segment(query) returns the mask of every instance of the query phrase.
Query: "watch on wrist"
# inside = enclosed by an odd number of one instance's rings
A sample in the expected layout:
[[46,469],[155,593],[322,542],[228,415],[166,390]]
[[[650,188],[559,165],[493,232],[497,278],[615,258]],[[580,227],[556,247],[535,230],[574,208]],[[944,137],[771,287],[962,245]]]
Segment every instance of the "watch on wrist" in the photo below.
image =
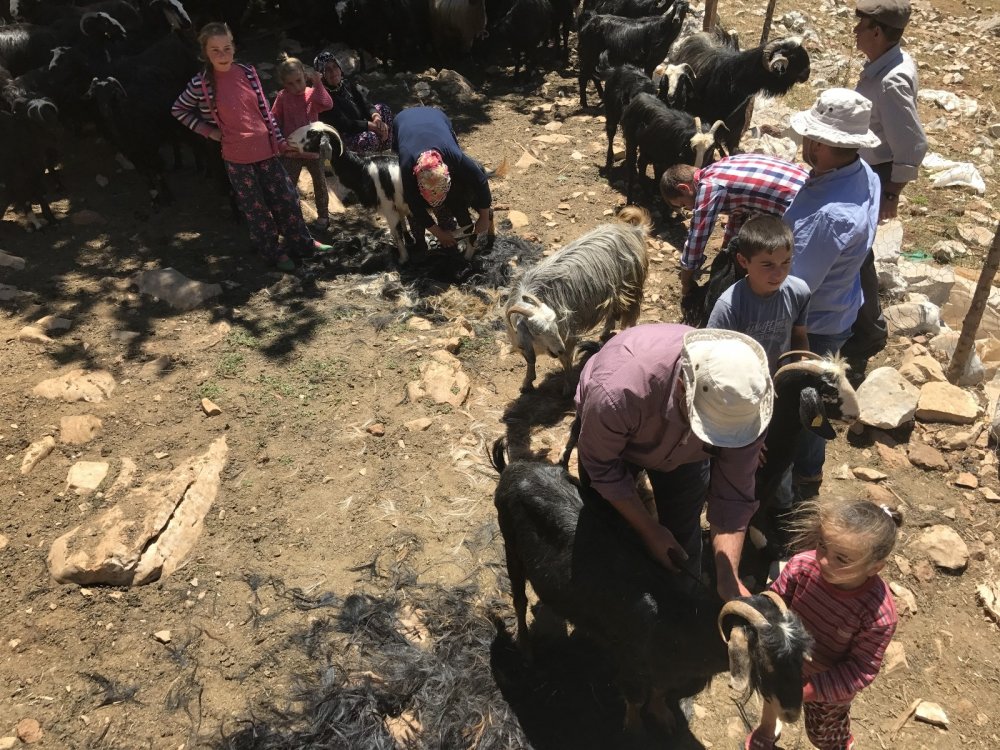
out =
[[885,192],[883,195],[885,199],[891,202],[895,202],[899,197],[898,193],[889,192]]

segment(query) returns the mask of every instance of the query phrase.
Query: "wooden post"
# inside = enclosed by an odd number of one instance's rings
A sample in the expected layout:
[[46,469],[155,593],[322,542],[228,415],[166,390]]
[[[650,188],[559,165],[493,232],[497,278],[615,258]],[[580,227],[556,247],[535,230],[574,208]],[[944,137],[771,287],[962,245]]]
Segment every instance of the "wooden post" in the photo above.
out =
[[[766,11],[760,42],[760,46],[763,46],[767,43],[776,5],[776,0],[769,0]],[[751,98],[747,106],[746,110],[744,126],[740,138],[740,142],[748,129],[749,129],[753,114],[755,98]]]
[[705,14],[703,24],[703,31],[710,32],[714,28],[717,11],[718,0],[706,0],[705,5]]
[[964,320],[956,348],[947,372],[947,379],[954,384],[966,368],[974,349],[975,336],[983,317],[994,279],[1000,266],[1000,226],[998,226],[984,264],[967,314]]

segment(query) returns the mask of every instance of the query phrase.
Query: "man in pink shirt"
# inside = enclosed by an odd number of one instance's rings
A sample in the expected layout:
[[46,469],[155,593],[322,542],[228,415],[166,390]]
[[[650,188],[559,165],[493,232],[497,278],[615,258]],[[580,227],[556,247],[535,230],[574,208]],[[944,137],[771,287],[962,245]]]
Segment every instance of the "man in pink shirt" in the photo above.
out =
[[[723,330],[695,330],[683,325],[651,324],[632,327],[616,335],[584,365],[576,395],[577,413],[580,424],[578,451],[581,479],[612,504],[643,541],[651,556],[672,572],[682,568],[695,577],[700,576],[701,544],[700,513],[706,502],[718,578],[717,590],[724,600],[750,594],[738,578],[738,567],[747,525],[756,508],[754,478],[764,434],[772,413],[773,393],[766,354],[756,341],[740,333]],[[654,491],[658,519],[647,513],[636,491],[636,474],[644,468]]]

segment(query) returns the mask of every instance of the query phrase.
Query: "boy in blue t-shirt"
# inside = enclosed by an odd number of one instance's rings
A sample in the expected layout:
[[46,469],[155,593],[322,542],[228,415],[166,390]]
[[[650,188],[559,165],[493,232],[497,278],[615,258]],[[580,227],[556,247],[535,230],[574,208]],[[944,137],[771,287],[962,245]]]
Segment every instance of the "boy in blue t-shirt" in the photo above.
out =
[[806,323],[810,294],[807,284],[801,279],[790,275],[794,239],[791,231],[779,217],[761,214],[750,219],[742,226],[737,239],[736,260],[748,275],[728,288],[718,299],[711,313],[706,327],[732,330],[746,334],[761,344],[767,354],[772,376],[776,370],[779,356],[790,350],[809,350]]

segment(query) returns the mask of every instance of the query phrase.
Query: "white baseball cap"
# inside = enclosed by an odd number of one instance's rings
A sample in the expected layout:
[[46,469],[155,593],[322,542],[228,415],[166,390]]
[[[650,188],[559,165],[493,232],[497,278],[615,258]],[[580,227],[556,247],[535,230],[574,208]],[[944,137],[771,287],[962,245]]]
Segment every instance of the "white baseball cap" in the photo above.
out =
[[718,329],[693,330],[685,335],[682,356],[682,368],[689,422],[693,433],[704,442],[720,448],[740,448],[754,442],[765,430],[771,419],[773,404],[773,387],[766,353],[758,342],[742,333]]
[[869,129],[872,105],[868,99],[855,91],[843,88],[832,88],[821,92],[811,109],[799,112],[791,116],[790,121],[791,126],[796,133],[827,145],[838,147],[874,148],[880,144],[880,138]]

